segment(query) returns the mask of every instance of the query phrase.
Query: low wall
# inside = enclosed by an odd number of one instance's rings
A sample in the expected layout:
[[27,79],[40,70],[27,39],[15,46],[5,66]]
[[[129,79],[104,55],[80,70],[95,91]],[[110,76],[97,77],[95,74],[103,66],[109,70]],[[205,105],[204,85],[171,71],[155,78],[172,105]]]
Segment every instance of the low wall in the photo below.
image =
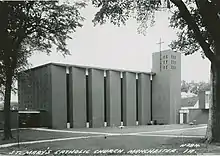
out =
[[[48,112],[44,111],[41,111],[40,114],[40,118],[39,127],[48,127],[49,123],[48,116]],[[13,129],[18,128],[18,111],[16,110],[12,110],[11,113],[11,128]],[[0,130],[3,130],[4,128],[4,111],[2,110],[0,110]]]
[[189,112],[188,116],[189,118],[188,117],[189,120],[187,121],[192,122],[194,120],[196,120],[196,123],[199,124],[207,124],[208,122],[209,110],[207,109],[190,109]]
[[[11,128],[14,129],[12,128],[17,128],[18,126],[18,113],[15,109],[15,111],[11,111]],[[2,110],[0,110],[0,130],[3,130],[4,128],[4,111]]]

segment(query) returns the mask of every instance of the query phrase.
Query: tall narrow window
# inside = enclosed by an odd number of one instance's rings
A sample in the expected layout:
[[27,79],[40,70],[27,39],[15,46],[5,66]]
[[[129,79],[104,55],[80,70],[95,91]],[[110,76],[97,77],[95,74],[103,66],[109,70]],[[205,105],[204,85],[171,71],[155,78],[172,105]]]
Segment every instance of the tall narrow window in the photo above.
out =
[[123,78],[121,78],[121,122],[123,122]]
[[153,111],[153,98],[152,100],[153,96],[152,94],[153,92],[152,79],[150,81],[150,104],[151,108],[150,106],[151,111],[150,115],[151,113],[151,122],[153,119],[152,113]]
[[89,87],[88,82],[88,75],[86,75],[86,118],[88,123],[89,121],[89,88],[88,85]]
[[136,79],[136,121],[139,121],[138,116],[138,79]]
[[71,122],[70,121],[70,107],[69,94],[69,74],[66,74],[66,94],[67,108],[67,123]]
[[104,122],[107,122],[107,109],[106,96],[106,75],[104,78]]

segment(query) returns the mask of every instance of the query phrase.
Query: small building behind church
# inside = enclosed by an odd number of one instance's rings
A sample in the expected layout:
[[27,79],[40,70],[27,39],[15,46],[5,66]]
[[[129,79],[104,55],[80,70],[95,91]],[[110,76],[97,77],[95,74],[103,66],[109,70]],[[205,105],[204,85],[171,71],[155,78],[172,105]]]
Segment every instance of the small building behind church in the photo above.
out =
[[208,124],[209,110],[211,99],[211,92],[209,91],[200,91],[198,95],[199,96],[186,97],[181,99],[181,109],[179,110],[180,116],[180,124],[186,124],[190,123],[199,124]]

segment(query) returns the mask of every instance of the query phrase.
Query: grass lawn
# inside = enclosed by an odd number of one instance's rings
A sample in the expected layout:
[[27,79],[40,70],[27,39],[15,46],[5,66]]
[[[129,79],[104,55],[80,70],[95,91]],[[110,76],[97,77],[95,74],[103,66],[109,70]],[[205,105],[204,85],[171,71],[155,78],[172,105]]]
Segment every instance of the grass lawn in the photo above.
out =
[[[204,140],[192,138],[194,139],[186,138],[183,139],[179,138],[172,138],[152,137],[129,136],[109,136],[111,137],[103,138],[105,137],[94,138],[75,140],[61,141],[48,143],[44,143],[27,145],[20,145],[19,149],[17,146],[16,146],[8,148],[0,149],[0,153],[3,152],[7,154],[15,150],[15,151],[36,150],[45,150],[49,147],[53,152],[60,150],[60,149],[65,150],[88,150],[92,151],[89,153],[93,153],[98,150],[109,149],[122,149],[124,150],[126,154],[141,154],[139,153],[135,153],[135,151],[131,151],[129,150],[142,149],[140,150],[149,149],[167,149],[175,150],[177,151],[173,152],[167,154],[175,155],[184,154],[183,152],[187,149],[194,149],[196,150],[192,153],[184,153],[187,154],[197,154],[194,152],[200,153],[209,152],[208,150],[202,142]],[[200,147],[196,148],[186,148],[188,147],[181,148],[180,145],[186,143],[186,144],[191,143],[196,143],[200,144]],[[150,153],[153,154],[166,154],[164,153]]]
[[[17,130],[12,131],[12,136],[13,134],[14,139],[3,141],[5,140],[0,139],[0,145],[8,143],[11,143],[18,142],[18,139],[20,142],[27,141],[42,140],[53,139],[62,138],[71,137],[75,137],[82,136],[82,134],[73,133],[69,133],[55,132],[39,131],[33,130],[24,129],[26,130],[22,130],[16,131]],[[3,134],[1,131],[0,136],[0,138],[3,138]],[[83,134],[85,136],[90,135],[88,134]]]
[[[185,127],[182,125],[176,126],[175,124],[170,126],[155,126],[126,127],[121,130],[117,128],[111,128],[89,129],[83,129],[83,131],[96,132],[107,132],[113,134],[124,134],[122,135],[118,135],[108,136],[101,134],[100,135],[96,134],[66,133],[68,132],[50,132],[31,130],[20,130],[20,138],[21,142],[26,141],[42,140],[64,138],[71,138],[68,140],[56,140],[49,142],[45,142],[29,144],[4,148],[0,148],[0,154],[7,154],[13,151],[19,151],[42,150],[46,150],[49,146],[49,149],[53,151],[50,153],[56,153],[60,154],[64,152],[76,150],[87,151],[91,154],[104,154],[101,152],[106,152],[108,153],[107,149],[121,149],[120,154],[143,154],[158,155],[162,154],[179,155],[194,155],[204,153],[220,153],[220,146],[212,144],[213,145],[208,145],[204,144],[204,139],[199,138],[177,137],[169,137],[169,135],[192,135],[203,136],[205,133],[205,128],[199,129],[196,133],[196,129],[180,131],[175,131],[176,129],[189,128],[194,128],[187,125]],[[197,144],[201,147],[180,147],[184,144],[188,145],[191,144]],[[70,131],[82,131],[82,129],[67,129]],[[140,134],[146,133],[143,135],[137,135],[135,134],[129,135],[129,133],[135,133]],[[168,130],[168,131],[156,133],[159,130]],[[159,149],[167,149],[167,151],[160,152]],[[152,136],[148,133],[157,135],[160,134],[160,136]],[[16,131],[13,131],[13,135],[16,136]],[[174,129],[174,131],[169,131],[169,129]],[[5,144],[6,142],[1,142],[0,144]],[[89,137],[87,138],[78,138],[80,137]],[[11,140],[11,142],[15,141],[17,140]],[[150,149],[152,151],[149,153]],[[165,136],[161,136],[162,135],[167,135]],[[191,153],[189,152],[191,149]],[[67,151],[60,151],[65,150]],[[101,150],[103,151],[96,151]]]

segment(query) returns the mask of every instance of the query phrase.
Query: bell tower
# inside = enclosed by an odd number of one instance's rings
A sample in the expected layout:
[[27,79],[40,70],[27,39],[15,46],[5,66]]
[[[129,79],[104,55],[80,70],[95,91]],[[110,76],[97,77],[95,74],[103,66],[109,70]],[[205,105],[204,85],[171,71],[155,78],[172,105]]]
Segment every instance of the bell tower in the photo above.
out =
[[[153,53],[152,60],[152,72],[156,73],[157,74],[153,77],[152,84],[152,116],[154,121],[155,119],[157,123],[166,124],[174,124],[178,123],[178,117],[179,115],[178,110],[180,109],[181,97],[181,54],[177,52],[175,52],[171,50],[165,50]],[[160,43],[161,45],[161,40]]]

